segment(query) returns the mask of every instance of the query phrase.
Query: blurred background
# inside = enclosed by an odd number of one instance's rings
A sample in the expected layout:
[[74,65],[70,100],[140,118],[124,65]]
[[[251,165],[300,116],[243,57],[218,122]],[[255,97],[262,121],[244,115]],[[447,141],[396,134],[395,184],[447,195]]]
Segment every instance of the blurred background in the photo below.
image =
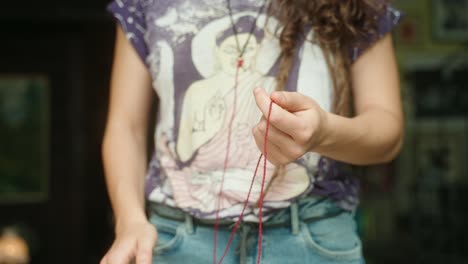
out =
[[[115,27],[113,19],[104,9],[109,0],[42,0],[38,1],[2,1],[0,8],[0,251],[0,263],[97,263],[112,241],[113,232],[111,211],[106,192],[100,155],[100,147],[106,116]],[[400,70],[406,118],[405,146],[400,156],[392,163],[362,169],[362,202],[356,216],[368,263],[468,263],[468,128],[468,0],[398,0],[393,4],[405,12],[406,17],[393,33]]]

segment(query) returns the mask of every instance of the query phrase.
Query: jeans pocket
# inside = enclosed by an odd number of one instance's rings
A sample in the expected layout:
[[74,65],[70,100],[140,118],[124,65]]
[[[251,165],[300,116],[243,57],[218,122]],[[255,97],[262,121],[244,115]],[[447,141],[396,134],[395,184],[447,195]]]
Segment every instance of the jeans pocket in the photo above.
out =
[[157,216],[151,217],[151,221],[156,227],[158,235],[156,245],[153,250],[154,255],[161,255],[166,254],[174,250],[179,247],[183,240],[186,232],[184,223],[182,223],[162,218]]
[[301,222],[301,233],[306,244],[314,253],[322,256],[328,259],[339,261],[348,261],[359,260],[363,258],[361,241],[356,231],[356,224],[351,214],[344,212],[336,216],[308,223]]

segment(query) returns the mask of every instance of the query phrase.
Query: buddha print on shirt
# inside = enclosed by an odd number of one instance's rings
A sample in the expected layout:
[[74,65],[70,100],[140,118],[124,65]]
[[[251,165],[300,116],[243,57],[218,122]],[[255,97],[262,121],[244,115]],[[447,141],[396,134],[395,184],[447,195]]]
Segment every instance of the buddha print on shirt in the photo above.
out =
[[[238,13],[234,18],[238,33],[237,38],[241,46],[245,45],[244,64],[239,70],[236,110],[233,121],[229,156],[225,173],[224,164],[227,148],[228,127],[234,107],[235,91],[235,78],[237,67],[238,50],[236,40],[229,17],[222,17],[206,24],[192,40],[192,60],[202,62],[195,64],[198,72],[205,77],[190,84],[184,94],[176,139],[173,143],[166,143],[166,147],[162,148],[160,155],[173,158],[165,159],[161,165],[170,182],[173,195],[176,206],[196,211],[204,217],[213,216],[215,211],[224,173],[224,181],[219,202],[220,209],[236,214],[233,209],[242,205],[246,198],[260,153],[251,132],[253,127],[260,121],[261,113],[256,105],[253,90],[258,86],[269,92],[274,91],[276,84],[274,76],[268,74],[278,59],[278,53],[272,55],[269,67],[262,70],[258,68],[257,61],[261,53],[263,57],[270,52],[267,48],[274,40],[273,36],[265,36],[264,30],[259,26],[261,21],[265,22],[264,15],[256,24],[254,12]],[[272,183],[264,200],[281,202],[298,196],[308,188],[310,179],[304,166],[293,163],[286,168],[286,173]],[[259,198],[262,176],[261,171],[256,177],[250,198],[251,204],[255,204]],[[212,69],[208,70],[202,58],[195,58],[202,53],[204,58],[211,55]],[[212,49],[208,52],[196,53],[197,48],[211,42]],[[267,186],[274,172],[274,168],[270,163],[266,175]],[[170,144],[176,147],[170,152]],[[254,27],[253,33],[249,34],[252,26]]]
[[[138,53],[146,64],[153,78],[153,86],[159,98],[158,118],[155,133],[155,152],[150,163],[146,184],[146,195],[149,200],[179,207],[197,217],[214,218],[227,147],[228,125],[233,110],[234,88],[237,54],[236,42],[225,1],[217,0],[115,0],[108,7],[118,20]],[[255,103],[253,89],[259,86],[269,92],[274,90],[280,52],[278,40],[274,34],[278,31],[278,21],[262,13],[255,22],[262,1],[254,0],[232,0],[234,21],[239,31],[238,37],[241,47],[249,38],[244,58],[245,62],[240,72],[235,115],[232,131],[230,152],[221,195],[220,218],[236,218],[242,209],[260,152],[251,133],[253,127],[261,119],[261,114]],[[287,166],[283,176],[274,178],[265,198],[264,211],[265,216],[275,208],[286,208],[292,199],[312,193],[333,197],[344,208],[352,209],[356,206],[358,197],[358,186],[352,177],[344,176],[337,171],[332,163],[315,153],[308,153],[295,162]],[[290,72],[286,90],[299,92],[314,99],[325,111],[330,111],[333,96],[331,80],[322,51],[319,46],[310,41],[303,41],[298,48],[294,65]],[[261,169],[256,178],[245,220],[257,221],[255,205],[260,195]],[[387,32],[399,21],[400,15],[396,10],[389,8],[382,20],[381,35]],[[268,163],[267,182],[271,180],[274,168]],[[361,53],[361,49],[352,49],[353,60]],[[307,40],[313,38],[313,32],[309,32]],[[249,39],[250,31],[253,25],[254,29]]]

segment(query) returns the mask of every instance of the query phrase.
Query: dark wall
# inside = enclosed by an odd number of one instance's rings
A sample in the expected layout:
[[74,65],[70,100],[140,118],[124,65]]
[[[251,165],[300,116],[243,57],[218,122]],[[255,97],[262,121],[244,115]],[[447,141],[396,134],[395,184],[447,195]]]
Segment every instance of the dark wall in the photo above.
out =
[[42,0],[40,1],[20,1],[3,3],[0,12],[0,74],[42,74],[48,77],[51,85],[51,123],[50,182],[49,199],[45,202],[35,203],[0,205],[0,226],[20,223],[29,228],[33,234],[32,263],[97,263],[111,241],[112,235],[110,208],[105,188],[100,155],[100,144],[103,132],[107,106],[108,86],[113,49],[114,21],[105,11],[106,1],[99,0],[61,1]]

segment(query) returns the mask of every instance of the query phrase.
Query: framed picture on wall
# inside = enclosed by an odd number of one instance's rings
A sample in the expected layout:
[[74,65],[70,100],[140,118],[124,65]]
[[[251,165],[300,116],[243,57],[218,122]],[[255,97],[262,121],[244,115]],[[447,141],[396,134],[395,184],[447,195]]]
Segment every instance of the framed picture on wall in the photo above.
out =
[[411,144],[413,145],[413,155],[414,161],[413,163],[414,173],[419,180],[431,183],[438,181],[445,184],[458,184],[465,183],[465,176],[468,171],[466,159],[468,152],[468,120],[463,118],[450,118],[436,119],[424,119],[416,121],[413,125],[412,131],[413,135]]
[[49,154],[49,83],[46,77],[41,75],[0,75],[0,203],[43,202],[48,196]]
[[412,94],[411,107],[414,113],[414,118],[430,118],[437,117],[442,118],[463,117],[468,115],[468,90],[465,85],[468,81],[468,76],[466,73],[468,69],[467,57],[462,54],[455,53],[449,56],[440,58],[435,64],[429,60],[422,60],[417,64],[425,64],[424,68],[421,66],[412,69],[408,66],[405,75],[405,79],[409,84],[408,91]]
[[439,207],[443,190],[464,186],[468,183],[466,176],[468,172],[468,164],[466,160],[468,153],[468,119],[464,118],[423,118],[425,119],[414,120],[406,126],[405,143],[399,158],[397,167],[398,173],[398,179],[395,183],[395,193],[402,194],[395,198],[398,209],[409,214],[416,203],[421,212],[438,214],[443,209]]
[[407,0],[400,0],[397,7],[404,11],[405,15],[404,19],[402,19],[399,26],[395,28],[394,37],[399,49],[420,49],[425,45],[426,45],[424,37],[425,24],[420,22],[425,20],[425,16],[424,9],[418,8],[405,8],[403,1],[409,1]]
[[436,39],[446,41],[468,41],[468,0],[432,0],[432,21],[433,34]]

